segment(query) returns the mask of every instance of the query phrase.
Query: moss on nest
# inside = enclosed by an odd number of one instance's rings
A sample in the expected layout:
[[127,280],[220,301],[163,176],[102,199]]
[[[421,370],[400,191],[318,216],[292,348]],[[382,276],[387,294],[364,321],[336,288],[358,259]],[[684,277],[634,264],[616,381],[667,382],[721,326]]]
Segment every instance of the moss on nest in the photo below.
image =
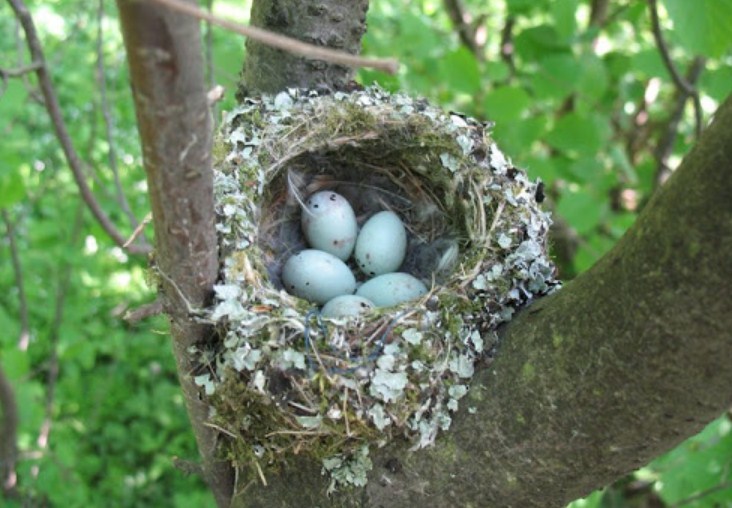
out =
[[[423,101],[370,88],[359,92],[326,96],[294,90],[246,102],[228,114],[214,149],[216,160],[215,187],[222,266],[221,281],[207,319],[217,325],[221,341],[199,348],[203,366],[195,381],[206,389],[216,413],[212,420],[231,440],[229,447],[232,462],[262,478],[293,454],[306,454],[323,460],[324,468],[336,484],[360,485],[369,466],[368,448],[400,435],[412,440],[415,449],[431,445],[440,430],[447,429],[476,367],[496,344],[495,326],[510,319],[514,310],[555,287],[554,268],[546,254],[546,236],[550,222],[535,201],[536,186],[507,160],[490,138],[488,127],[473,119],[444,113]],[[351,201],[360,223],[377,211],[390,208],[400,215],[409,231],[408,254],[403,269],[422,279],[431,290],[422,299],[391,308],[379,309],[355,319],[324,320],[313,305],[285,292],[280,281],[280,268],[289,255],[306,247],[299,226],[301,199],[323,188],[339,192]]]

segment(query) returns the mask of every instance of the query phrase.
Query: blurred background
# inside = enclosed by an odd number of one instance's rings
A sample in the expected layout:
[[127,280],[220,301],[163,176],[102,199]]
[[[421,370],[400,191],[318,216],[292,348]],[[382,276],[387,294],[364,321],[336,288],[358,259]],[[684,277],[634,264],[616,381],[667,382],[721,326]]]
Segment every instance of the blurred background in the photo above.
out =
[[[402,68],[395,77],[361,70],[358,81],[427,98],[442,107],[496,123],[492,136],[517,166],[545,182],[546,205],[556,219],[551,247],[564,281],[584,271],[617,242],[652,195],[679,164],[716,108],[732,91],[732,0],[658,0],[655,35],[649,0],[378,0],[370,6],[363,55],[398,58]],[[165,320],[157,317],[131,324],[122,319],[126,312],[155,299],[146,282],[146,256],[127,255],[111,241],[83,204],[44,107],[21,30],[7,4],[0,4],[0,245],[0,359],[5,387],[11,387],[18,406],[17,490],[22,499],[7,506],[155,506],[198,507],[215,505],[200,479],[172,467],[173,457],[196,461],[197,454],[178,386]],[[29,1],[71,137],[84,162],[85,175],[104,210],[127,236],[149,211],[124,51],[113,2],[74,0]],[[573,503],[573,507],[732,507],[732,416],[729,412],[674,450],[612,486]],[[236,82],[245,52],[242,37],[204,25],[209,82],[226,88],[216,116],[233,107]],[[207,0],[201,4],[221,17],[247,22],[251,1]]]

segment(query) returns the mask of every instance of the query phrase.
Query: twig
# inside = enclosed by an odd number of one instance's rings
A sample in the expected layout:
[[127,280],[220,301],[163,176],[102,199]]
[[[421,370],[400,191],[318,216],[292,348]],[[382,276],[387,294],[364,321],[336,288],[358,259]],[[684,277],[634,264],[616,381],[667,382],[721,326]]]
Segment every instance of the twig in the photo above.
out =
[[207,21],[233,32],[246,36],[263,44],[311,59],[315,59],[355,68],[371,68],[391,74],[398,72],[399,64],[395,59],[372,59],[355,56],[347,53],[323,47],[305,43],[298,40],[255,27],[232,22],[209,13],[189,4],[184,3],[179,0],[152,0],[152,2],[189,15],[198,19]]
[[[37,440],[37,444],[42,453],[48,448],[52,423],[53,408],[55,401],[56,387],[59,375],[59,365],[58,346],[64,314],[66,297],[71,278],[72,271],[67,263],[62,263],[58,269],[59,277],[55,295],[54,317],[49,334],[49,344],[51,352],[48,362],[48,368],[46,381],[45,414]],[[76,246],[82,229],[83,221],[82,206],[77,207],[76,216],[70,237],[70,245]],[[36,477],[39,469],[35,469]]]
[[695,87],[682,77],[672,60],[670,56],[669,50],[661,31],[658,13],[657,0],[648,0],[653,35],[660,54],[665,66],[669,72],[674,83],[678,89],[686,95],[693,98],[695,111],[696,134],[697,138],[701,133],[703,120],[699,95]]
[[141,306],[131,311],[127,311],[122,319],[129,323],[135,323],[152,316],[158,315],[163,312],[163,303],[159,299]]
[[127,239],[122,247],[126,248],[135,241],[136,238],[141,234],[144,229],[146,225],[150,223],[152,219],[152,212],[149,212],[144,218],[142,222],[136,226],[135,230],[131,234],[130,238]]
[[590,27],[604,27],[608,18],[608,14],[609,0],[592,0],[591,5],[589,24]]
[[[674,144],[678,135],[678,128],[682,118],[688,100],[690,96],[681,90],[678,90],[675,105],[670,116],[665,129],[654,152],[654,155],[657,162],[655,177],[656,186],[662,184],[665,180],[670,170],[668,166],[668,160],[673,150]],[[701,57],[696,57],[692,63],[687,74],[686,80],[693,85],[697,82],[704,68],[705,59]],[[695,106],[695,112],[701,109]]]
[[3,79],[18,77],[20,77],[26,74],[32,73],[36,71],[40,68],[42,64],[38,62],[32,62],[32,63],[18,67],[10,69],[0,68],[0,77]]
[[460,0],[443,0],[444,7],[455,27],[462,42],[475,56],[479,60],[483,60],[484,56],[478,43],[475,28],[469,23],[463,6]]
[[516,70],[514,58],[513,28],[515,24],[515,19],[513,16],[509,16],[506,20],[504,27],[501,31],[500,50],[501,59],[509,66],[510,75],[507,81],[511,79],[515,74]]
[[[23,0],[8,0],[25,33],[27,45],[33,60],[41,65],[36,71],[46,107],[65,156],[81,194],[82,198],[103,228],[119,247],[125,244],[125,239],[102,209],[85,180],[82,163],[74,147],[63,118],[58,100],[50,78],[42,48],[33,19]],[[152,250],[148,247],[134,245],[126,248],[131,254],[147,254]]]
[[13,388],[0,365],[0,486],[5,498],[15,497],[16,493],[17,478],[15,467],[18,458],[17,437],[17,432],[19,420],[17,404]]
[[30,332],[27,301],[25,291],[23,272],[16,240],[15,228],[6,210],[3,209],[1,214],[6,230],[6,234],[8,239],[12,265],[15,276],[15,282],[18,292],[19,308],[19,312],[21,328],[19,336],[18,347],[21,351],[26,351],[30,340]]
[[[139,224],[132,211],[121,184],[117,159],[114,131],[114,121],[110,109],[107,94],[107,86],[105,72],[105,65],[103,45],[104,38],[103,27],[103,23],[105,14],[104,9],[104,4],[105,0],[99,0],[97,16],[97,39],[96,43],[97,65],[97,80],[99,87],[101,109],[105,127],[105,135],[108,146],[108,164],[113,176],[117,202],[130,221],[131,227],[137,228]],[[126,243],[123,247],[128,247],[130,243]]]

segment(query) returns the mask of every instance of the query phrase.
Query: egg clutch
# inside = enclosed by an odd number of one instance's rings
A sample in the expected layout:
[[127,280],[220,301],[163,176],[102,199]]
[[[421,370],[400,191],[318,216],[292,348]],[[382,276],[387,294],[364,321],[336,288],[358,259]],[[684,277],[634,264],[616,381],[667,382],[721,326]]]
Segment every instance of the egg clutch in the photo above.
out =
[[[379,211],[368,218],[359,231],[357,219],[353,209],[347,199],[334,191],[324,190],[313,193],[302,205],[301,228],[309,248],[290,256],[282,268],[282,280],[285,288],[289,293],[323,306],[321,313],[323,317],[334,318],[360,315],[376,307],[390,307],[419,297],[427,293],[427,287],[422,281],[408,273],[398,271],[405,259],[407,248],[407,232],[397,213],[389,210]],[[360,273],[369,280],[359,285],[347,263],[350,258]]]
[[190,350],[196,367],[191,374],[213,408],[212,423],[222,430],[223,453],[239,465],[240,491],[274,471],[294,455],[320,463],[332,489],[365,485],[371,464],[367,454],[394,439],[408,439],[411,451],[434,445],[461,406],[472,413],[479,410],[479,398],[470,396],[468,386],[482,361],[491,358],[498,342],[497,326],[511,319],[516,310],[557,287],[554,268],[548,256],[547,234],[551,220],[536,203],[537,186],[493,143],[490,124],[431,106],[427,101],[371,87],[349,93],[288,90],[275,95],[247,99],[226,116],[213,147],[215,207],[221,269],[212,304],[199,317],[217,331]]

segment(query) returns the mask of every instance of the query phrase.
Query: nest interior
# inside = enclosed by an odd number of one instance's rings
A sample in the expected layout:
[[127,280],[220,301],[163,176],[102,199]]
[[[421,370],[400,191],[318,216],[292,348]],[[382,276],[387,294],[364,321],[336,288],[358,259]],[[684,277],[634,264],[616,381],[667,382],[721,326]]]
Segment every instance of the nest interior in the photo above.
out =
[[[415,449],[433,444],[439,431],[447,429],[465,394],[477,363],[486,359],[496,342],[495,328],[521,306],[557,287],[554,268],[547,256],[546,236],[551,220],[536,204],[536,185],[510,163],[490,139],[489,126],[472,119],[443,112],[421,100],[372,88],[352,93],[321,96],[314,92],[291,90],[278,95],[245,102],[228,114],[215,147],[215,186],[222,268],[215,304],[206,312],[206,320],[216,325],[221,339],[197,348],[201,367],[194,380],[204,388],[215,411],[214,420],[230,436],[229,455],[236,465],[262,475],[262,468],[279,466],[292,454],[308,454],[322,461],[335,486],[363,484],[368,466],[368,448],[400,435],[412,441]],[[360,225],[376,211],[393,210],[401,217],[408,231],[407,259],[401,269],[421,279],[431,289],[422,299],[391,308],[379,309],[355,319],[324,320],[312,304],[288,294],[282,287],[280,276],[283,261],[306,246],[300,228],[300,202],[317,190],[332,190],[349,199]]]

